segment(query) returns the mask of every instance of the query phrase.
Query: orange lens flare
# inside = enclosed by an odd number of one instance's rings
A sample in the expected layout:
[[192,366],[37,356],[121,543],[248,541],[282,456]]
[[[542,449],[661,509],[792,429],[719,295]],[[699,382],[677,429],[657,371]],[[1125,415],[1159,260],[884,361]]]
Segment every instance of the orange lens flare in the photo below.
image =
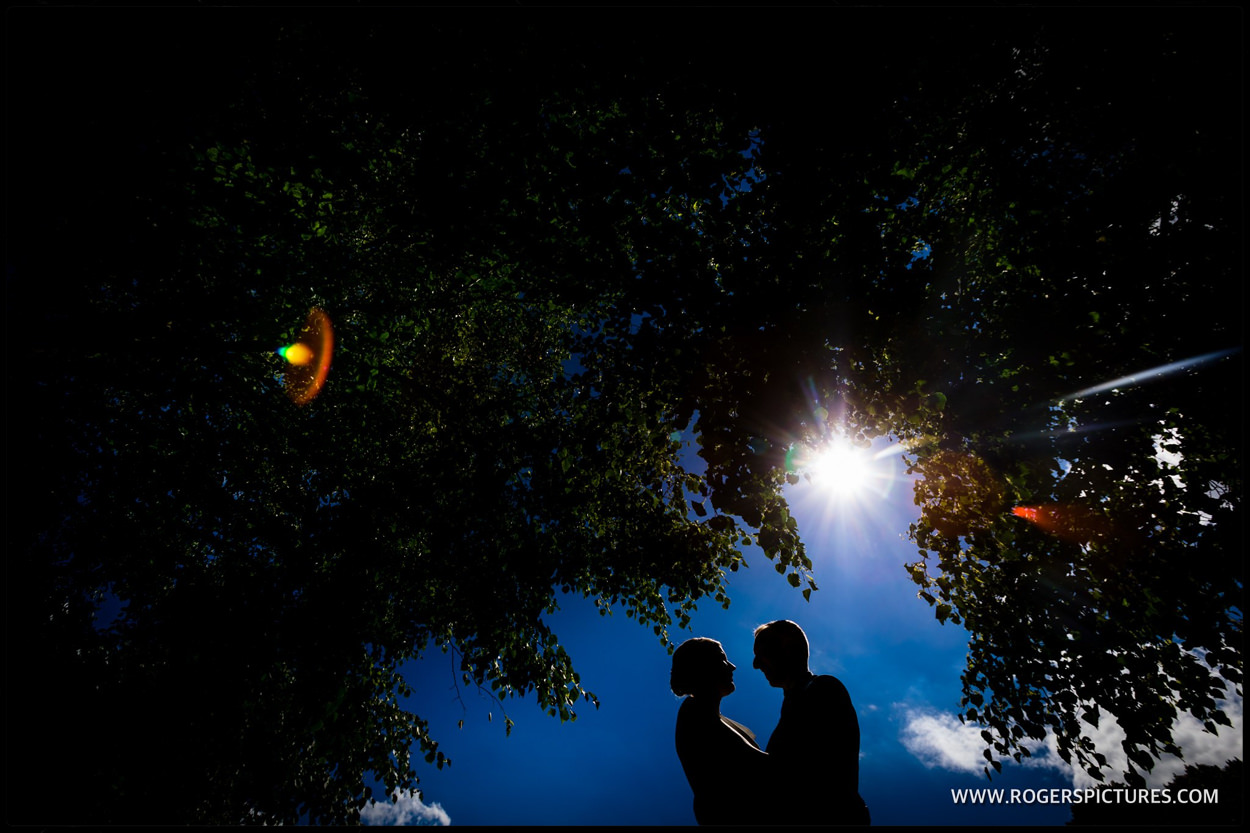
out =
[[1083,506],[1064,504],[1051,504],[1034,506],[1017,506],[1012,509],[1012,514],[1029,521],[1044,531],[1061,539],[1084,544],[1109,536],[1113,532],[1111,523],[1107,518]]
[[284,376],[284,382],[287,395],[297,406],[307,404],[320,393],[328,376],[334,345],[332,324],[327,314],[315,306],[310,312],[296,342],[278,351],[288,362]]
[[298,342],[283,349],[281,353],[286,360],[291,364],[296,365],[305,365],[311,362],[313,358],[313,350],[306,345]]

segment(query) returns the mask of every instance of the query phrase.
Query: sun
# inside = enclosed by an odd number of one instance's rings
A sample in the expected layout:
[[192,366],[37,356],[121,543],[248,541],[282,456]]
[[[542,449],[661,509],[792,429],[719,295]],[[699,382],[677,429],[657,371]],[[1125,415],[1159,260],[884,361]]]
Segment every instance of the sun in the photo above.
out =
[[845,439],[836,438],[809,453],[802,463],[802,468],[813,486],[837,498],[853,498],[875,485],[881,474],[877,469],[875,457],[871,450],[859,448]]
[[822,543],[829,558],[836,549],[842,568],[874,554],[878,548],[877,537],[883,528],[905,527],[914,518],[912,502],[899,490],[911,481],[899,471],[905,460],[903,447],[889,437],[876,437],[869,443],[851,441],[839,427],[830,426],[823,436],[794,441],[786,458],[788,492],[786,496],[806,541]]

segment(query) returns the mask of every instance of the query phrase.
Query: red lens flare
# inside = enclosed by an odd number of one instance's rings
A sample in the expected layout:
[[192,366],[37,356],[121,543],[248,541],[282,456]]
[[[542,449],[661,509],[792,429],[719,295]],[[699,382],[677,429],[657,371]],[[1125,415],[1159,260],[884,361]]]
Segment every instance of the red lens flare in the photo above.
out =
[[1111,524],[1107,518],[1083,506],[1064,504],[1048,504],[1033,506],[1017,506],[1012,509],[1012,514],[1028,521],[1050,534],[1065,540],[1085,544],[1112,534]]
[[332,324],[327,314],[319,308],[313,306],[296,342],[277,351],[288,363],[283,377],[287,395],[297,406],[305,405],[318,395],[325,383],[330,367],[334,343]]

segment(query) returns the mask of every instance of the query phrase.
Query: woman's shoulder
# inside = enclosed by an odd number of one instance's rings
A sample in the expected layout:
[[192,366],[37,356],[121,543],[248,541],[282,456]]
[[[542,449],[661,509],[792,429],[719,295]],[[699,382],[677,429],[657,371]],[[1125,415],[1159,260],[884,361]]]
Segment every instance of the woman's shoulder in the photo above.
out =
[[693,697],[688,696],[684,699],[679,708],[677,719],[679,730],[683,725],[692,726],[710,726],[719,722],[719,715],[711,712],[705,708]]
[[719,724],[719,720],[711,720],[692,698],[687,697],[680,706],[676,720],[675,739],[679,755],[683,757],[701,755],[709,746],[716,731],[715,726]]

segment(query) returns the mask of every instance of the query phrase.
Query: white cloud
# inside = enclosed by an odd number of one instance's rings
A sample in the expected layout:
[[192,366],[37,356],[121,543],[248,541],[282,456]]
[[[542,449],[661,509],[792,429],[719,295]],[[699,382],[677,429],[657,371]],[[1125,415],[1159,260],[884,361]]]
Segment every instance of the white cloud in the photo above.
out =
[[903,728],[900,739],[906,749],[928,768],[937,768],[959,772],[980,773],[986,764],[983,753],[985,745],[978,728],[960,723],[957,717],[927,709],[904,707],[905,711]]
[[438,802],[428,805],[424,804],[417,793],[398,790],[393,795],[398,799],[394,802],[387,801],[379,802],[371,800],[361,811],[361,820],[365,825],[382,826],[428,825],[439,826],[447,826],[451,824],[450,817]]
[[[979,774],[987,763],[983,755],[986,746],[980,734],[982,727],[960,723],[957,716],[927,708],[899,705],[903,724],[899,738],[906,749],[928,768]],[[1162,787],[1189,765],[1206,764],[1221,766],[1231,759],[1243,759],[1243,698],[1235,695],[1220,705],[1232,723],[1231,727],[1220,726],[1217,736],[1206,732],[1200,722],[1188,714],[1180,715],[1173,726],[1173,738],[1184,754],[1184,759],[1166,757],[1158,761],[1151,772],[1144,774],[1149,787]],[[1121,746],[1124,734],[1112,715],[1103,710],[1098,729],[1083,724],[1083,729],[1109,762],[1103,773],[1108,781],[1121,779],[1126,766],[1126,757]],[[1051,768],[1065,774],[1078,789],[1098,784],[1085,771],[1065,763],[1059,756],[1055,739],[1048,736],[1042,744],[1029,746],[1033,756],[1022,761],[1025,766]],[[1007,759],[1004,766],[1015,764]]]
[[[1158,760],[1152,772],[1142,773],[1149,787],[1163,787],[1189,765],[1208,764],[1222,767],[1229,759],[1243,759],[1244,742],[1243,733],[1243,701],[1240,696],[1220,704],[1233,726],[1218,726],[1218,735],[1206,732],[1201,722],[1188,714],[1180,715],[1173,725],[1173,740],[1181,749],[1185,759],[1168,756]],[[1107,780],[1122,780],[1127,761],[1121,745],[1125,735],[1112,714],[1104,712],[1098,729],[1085,726],[1097,749],[1108,758],[1108,767],[1103,772]],[[1057,747],[1052,737],[1046,739],[1050,759],[1056,766],[1071,770],[1074,786],[1081,788],[1096,786],[1097,782],[1084,771],[1063,765],[1057,754]]]

